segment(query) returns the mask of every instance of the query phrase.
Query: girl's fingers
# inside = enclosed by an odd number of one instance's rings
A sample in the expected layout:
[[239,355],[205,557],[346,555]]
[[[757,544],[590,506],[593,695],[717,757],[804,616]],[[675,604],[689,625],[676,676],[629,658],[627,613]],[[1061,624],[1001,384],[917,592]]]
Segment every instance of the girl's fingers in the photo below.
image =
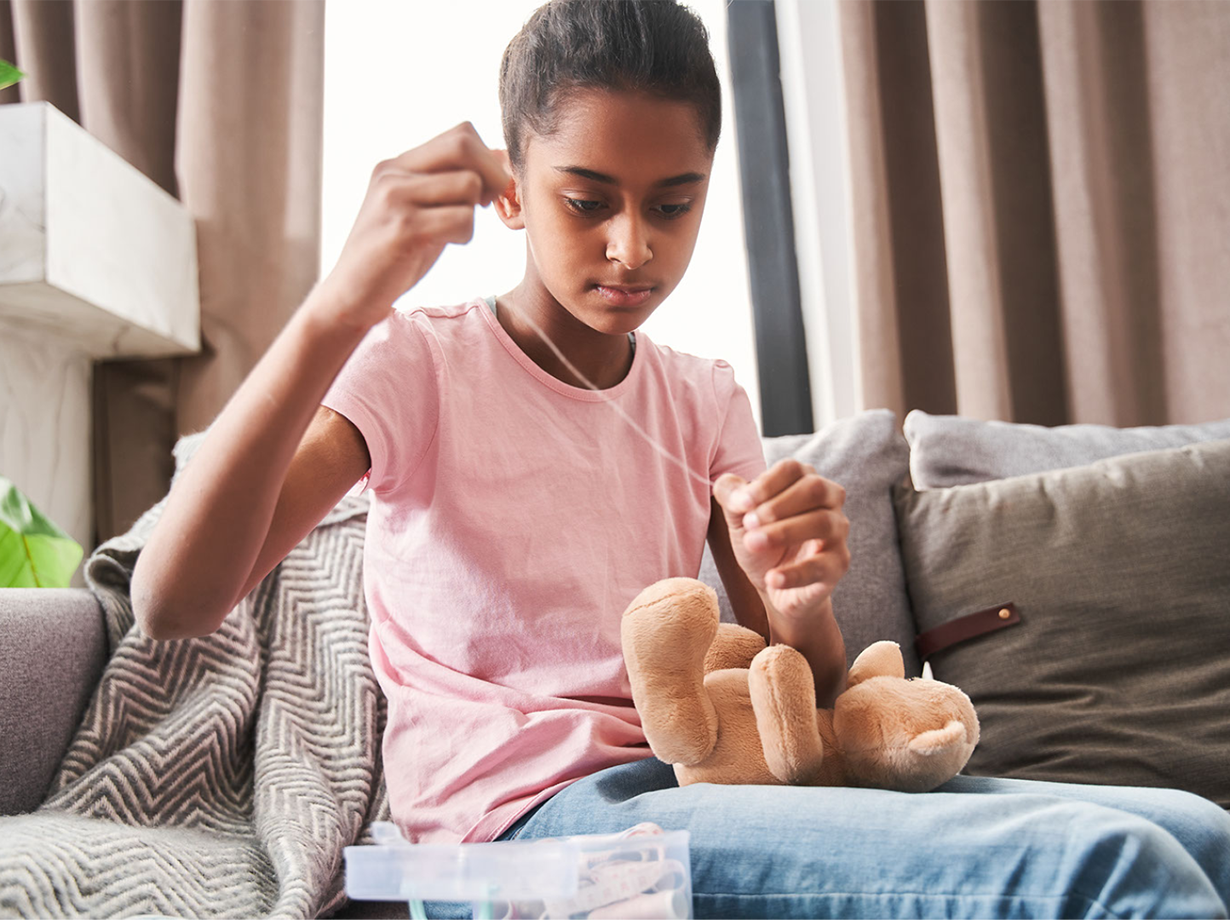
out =
[[418,174],[407,178],[404,184],[406,194],[413,201],[421,205],[467,205],[472,207],[481,204],[484,196],[484,188],[482,178],[474,170],[454,170],[446,172],[427,174]]
[[424,208],[419,211],[416,223],[416,236],[425,242],[466,244],[472,239],[474,227],[474,207],[467,205],[459,206],[440,206]]
[[826,544],[844,545],[849,533],[849,521],[842,512],[826,509],[822,509],[791,517],[783,521],[766,523],[758,521],[754,526],[749,526],[748,518],[744,517],[745,545],[752,534],[763,534],[763,540],[754,540],[749,548],[758,551],[770,548],[779,549],[800,544],[812,538],[823,540]]
[[487,201],[506,190],[511,177],[499,155],[484,144],[471,123],[465,122],[377,167],[382,166],[409,173],[433,173],[464,169],[472,170],[480,176]]
[[815,584],[834,588],[848,569],[848,559],[837,553],[827,553],[823,552],[793,564],[778,566],[766,573],[766,583],[769,587],[785,589],[802,587]]
[[[802,463],[792,458],[786,458],[775,464],[755,479],[732,492],[732,511],[749,511],[777,495],[791,484],[806,474]],[[744,507],[739,501],[741,494],[747,496],[751,506]]]
[[790,467],[779,464],[752,483],[744,487],[751,497],[754,505],[744,510],[749,514],[754,514],[758,522],[763,523],[784,519],[812,509],[839,509],[844,505],[845,491],[840,485],[815,474],[810,466],[803,467],[808,471],[793,479],[789,479]]

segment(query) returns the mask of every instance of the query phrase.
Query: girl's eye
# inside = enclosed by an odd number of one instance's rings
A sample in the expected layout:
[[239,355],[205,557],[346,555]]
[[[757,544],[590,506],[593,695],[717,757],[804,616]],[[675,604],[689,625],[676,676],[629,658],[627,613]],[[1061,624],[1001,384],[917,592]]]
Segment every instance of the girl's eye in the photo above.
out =
[[677,203],[673,204],[664,204],[659,206],[660,212],[667,218],[677,218],[687,213],[691,210],[691,205],[686,203]]
[[601,202],[594,200],[575,199],[566,196],[564,199],[568,207],[577,212],[588,214],[598,210],[601,206]]

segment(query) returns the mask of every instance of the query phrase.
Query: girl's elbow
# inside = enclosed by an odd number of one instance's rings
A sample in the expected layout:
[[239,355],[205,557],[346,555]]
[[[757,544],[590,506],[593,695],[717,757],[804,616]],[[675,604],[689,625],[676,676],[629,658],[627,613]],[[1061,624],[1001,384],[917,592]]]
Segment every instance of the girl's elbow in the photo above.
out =
[[130,594],[135,622],[145,636],[156,641],[166,641],[206,636],[216,631],[225,615],[220,617],[209,607],[196,603],[190,603],[186,600],[158,590],[141,576],[141,569],[139,561],[130,586]]

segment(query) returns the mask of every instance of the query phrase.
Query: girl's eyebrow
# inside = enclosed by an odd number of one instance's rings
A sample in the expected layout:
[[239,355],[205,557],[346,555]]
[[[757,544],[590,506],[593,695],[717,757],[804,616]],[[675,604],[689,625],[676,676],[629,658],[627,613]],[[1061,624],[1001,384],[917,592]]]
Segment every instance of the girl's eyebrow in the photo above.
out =
[[[618,186],[619,182],[615,177],[579,166],[558,166],[554,169],[560,172],[574,175],[600,183]],[[705,174],[693,172],[667,178],[654,184],[660,187],[672,187],[700,182],[706,178]]]

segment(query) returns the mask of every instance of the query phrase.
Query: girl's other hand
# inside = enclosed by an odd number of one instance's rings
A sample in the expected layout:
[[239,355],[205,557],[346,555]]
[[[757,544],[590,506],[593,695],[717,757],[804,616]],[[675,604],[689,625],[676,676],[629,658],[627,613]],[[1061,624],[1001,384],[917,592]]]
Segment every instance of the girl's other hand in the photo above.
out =
[[472,124],[466,122],[395,158],[380,162],[374,168],[367,193],[335,267],[323,281],[332,321],[368,328],[388,316],[394,302],[426,274],[448,243],[466,244],[473,236],[475,206],[487,206],[512,180],[498,154],[485,146]]
[[814,468],[791,457],[781,460],[750,483],[732,473],[722,475],[714,484],[713,494],[724,511],[735,557],[753,584],[781,615],[793,619],[805,618],[819,611],[849,567],[850,554],[846,543],[850,524],[842,510],[845,494],[841,486],[817,475]]

